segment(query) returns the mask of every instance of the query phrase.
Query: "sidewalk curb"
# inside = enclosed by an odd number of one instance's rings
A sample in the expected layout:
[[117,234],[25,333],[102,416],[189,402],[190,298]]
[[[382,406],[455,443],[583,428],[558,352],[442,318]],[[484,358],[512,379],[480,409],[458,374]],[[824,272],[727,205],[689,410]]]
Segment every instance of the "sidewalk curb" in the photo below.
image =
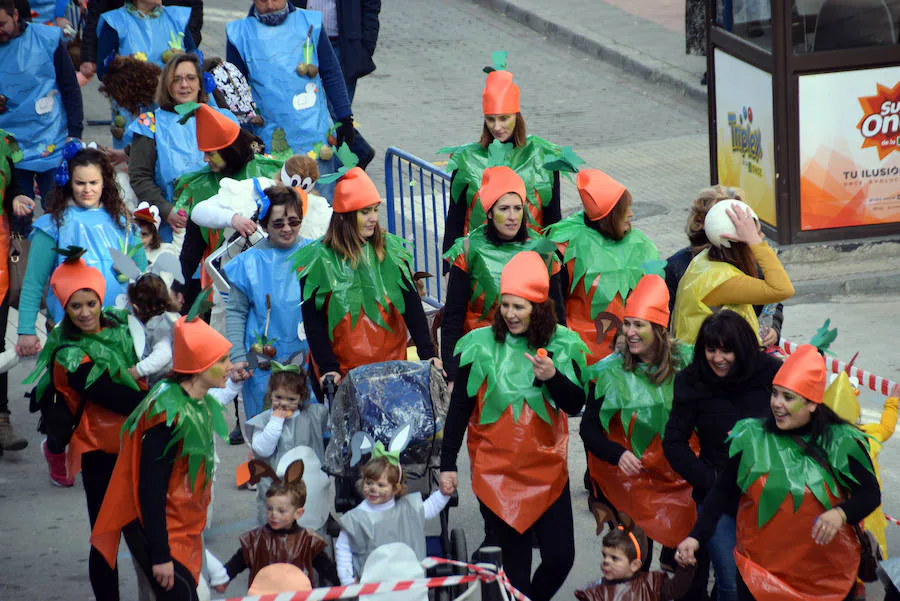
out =
[[473,0],[474,3],[487,7],[520,23],[558,43],[568,45],[587,54],[592,55],[623,70],[643,77],[650,82],[665,85],[698,102],[707,103],[707,88],[698,82],[693,83],[676,76],[671,73],[673,67],[633,48],[618,43],[614,40],[599,33],[595,34],[598,39],[589,38],[570,29],[518,6],[512,0]]
[[820,279],[792,282],[796,292],[789,302],[801,301],[806,302],[812,301],[817,298],[840,296],[844,295],[885,294],[900,292],[900,271],[892,271],[874,272],[866,273],[855,276],[838,279]]

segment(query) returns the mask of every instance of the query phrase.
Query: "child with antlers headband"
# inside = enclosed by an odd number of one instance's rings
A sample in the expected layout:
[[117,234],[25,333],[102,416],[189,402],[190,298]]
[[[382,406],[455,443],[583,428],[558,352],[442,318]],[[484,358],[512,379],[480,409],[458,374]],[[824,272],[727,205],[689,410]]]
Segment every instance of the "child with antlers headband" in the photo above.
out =
[[425,545],[424,524],[426,520],[437,517],[449,501],[451,491],[435,490],[424,502],[420,493],[407,494],[407,486],[400,462],[400,455],[409,443],[411,427],[404,424],[392,437],[387,449],[380,441],[374,442],[365,432],[357,432],[351,439],[351,467],[359,463],[362,454],[371,453],[371,458],[362,468],[358,487],[364,499],[357,507],[346,513],[340,518],[341,532],[335,544],[335,560],[341,585],[353,584],[363,572],[363,568],[371,552],[381,545],[399,542],[410,546],[420,561],[425,558]]
[[[263,477],[270,478],[272,483],[266,492],[266,524],[243,534],[240,538],[240,547],[225,565],[229,580],[233,580],[241,571],[249,568],[251,583],[262,568],[275,563],[287,563],[299,567],[314,584],[323,585],[323,581],[335,584],[337,580],[334,564],[323,550],[328,546],[323,538],[311,530],[301,527],[297,523],[305,511],[307,489],[302,479],[305,467],[302,460],[293,461],[286,469],[283,478],[279,478],[274,469],[264,461],[254,460],[249,463],[252,483],[257,483]],[[220,593],[224,593],[228,584],[213,587]]]

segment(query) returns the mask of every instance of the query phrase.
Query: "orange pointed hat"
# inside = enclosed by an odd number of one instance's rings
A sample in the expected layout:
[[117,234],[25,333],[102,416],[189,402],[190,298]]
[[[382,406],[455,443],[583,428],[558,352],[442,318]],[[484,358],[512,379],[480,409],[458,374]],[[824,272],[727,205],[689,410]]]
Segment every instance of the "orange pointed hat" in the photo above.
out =
[[295,592],[310,591],[312,587],[309,579],[300,568],[292,564],[282,563],[275,563],[266,566],[259,570],[250,585],[248,591],[249,595],[273,595],[284,592]]
[[221,334],[215,330],[200,318],[200,314],[205,313],[211,306],[210,299],[212,292],[211,286],[199,294],[187,314],[178,319],[174,325],[173,346],[173,372],[188,374],[196,374],[204,371],[213,365],[230,351],[232,344]]
[[827,378],[825,360],[814,345],[803,344],[787,358],[773,379],[773,385],[779,386],[799,395],[815,403],[821,404],[823,401]]
[[669,305],[670,296],[665,281],[660,276],[653,274],[644,275],[629,295],[624,310],[624,317],[640,319],[666,327],[668,326],[670,314]]
[[534,251],[521,251],[512,257],[501,272],[501,283],[500,288],[501,294],[511,294],[535,303],[541,303],[547,300],[549,292],[549,272],[546,264],[540,255]]
[[200,104],[195,113],[196,123],[196,136],[199,151],[210,152],[222,149],[232,144],[237,138],[240,133],[240,127],[237,123],[205,104]]
[[508,166],[487,167],[483,172],[481,186],[478,193],[483,210],[486,214],[502,196],[508,193],[516,193],[524,203],[526,195],[526,190],[524,182],[518,174]]
[[380,194],[369,176],[360,167],[353,167],[346,172],[336,183],[333,196],[333,212],[338,213],[349,213],[381,202]]
[[495,70],[488,74],[482,96],[483,115],[512,114],[520,112],[520,89],[513,81],[513,73],[503,70]]
[[95,292],[102,303],[106,290],[106,282],[102,273],[97,269],[90,266],[79,256],[69,258],[58,266],[54,271],[50,280],[51,291],[64,308],[72,295],[79,290],[87,289]]
[[585,169],[578,172],[576,180],[576,185],[582,201],[586,216],[592,221],[597,221],[608,215],[616,205],[626,191],[626,187],[602,171],[595,169]]

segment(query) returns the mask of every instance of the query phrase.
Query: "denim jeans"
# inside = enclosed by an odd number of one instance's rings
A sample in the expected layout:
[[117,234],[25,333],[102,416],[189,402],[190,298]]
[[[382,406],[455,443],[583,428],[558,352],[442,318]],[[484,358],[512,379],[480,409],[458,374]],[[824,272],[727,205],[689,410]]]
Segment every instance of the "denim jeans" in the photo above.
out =
[[[24,194],[30,198],[35,199],[35,181],[37,185],[41,198],[41,205],[43,209],[47,209],[48,196],[55,186],[54,175],[55,177],[55,168],[44,172],[38,172],[22,169],[16,169],[16,176],[19,184],[22,189]],[[31,232],[32,215],[21,217],[10,215],[10,229],[12,233],[17,233],[27,237]]]
[[724,514],[720,519],[712,536],[707,543],[710,559],[714,569],[717,594],[718,601],[737,601],[737,571],[734,556],[734,550],[736,542],[736,525],[734,516]]

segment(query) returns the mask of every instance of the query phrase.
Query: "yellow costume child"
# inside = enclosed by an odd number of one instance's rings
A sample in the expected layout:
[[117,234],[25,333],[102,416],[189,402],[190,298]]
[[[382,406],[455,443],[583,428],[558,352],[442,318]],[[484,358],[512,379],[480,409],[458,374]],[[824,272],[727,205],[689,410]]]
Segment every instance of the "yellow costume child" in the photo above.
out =
[[[898,419],[898,406],[900,402],[900,385],[895,384],[891,391],[890,397],[885,401],[884,409],[878,423],[858,425],[861,430],[870,437],[870,454],[879,484],[883,485],[877,457],[884,443],[893,435]],[[843,419],[853,424],[858,424],[860,409],[856,390],[845,372],[841,372],[824,393],[824,403]],[[879,544],[884,558],[888,558],[885,532],[887,523],[881,505],[874,512],[864,519],[864,528],[874,534]]]

